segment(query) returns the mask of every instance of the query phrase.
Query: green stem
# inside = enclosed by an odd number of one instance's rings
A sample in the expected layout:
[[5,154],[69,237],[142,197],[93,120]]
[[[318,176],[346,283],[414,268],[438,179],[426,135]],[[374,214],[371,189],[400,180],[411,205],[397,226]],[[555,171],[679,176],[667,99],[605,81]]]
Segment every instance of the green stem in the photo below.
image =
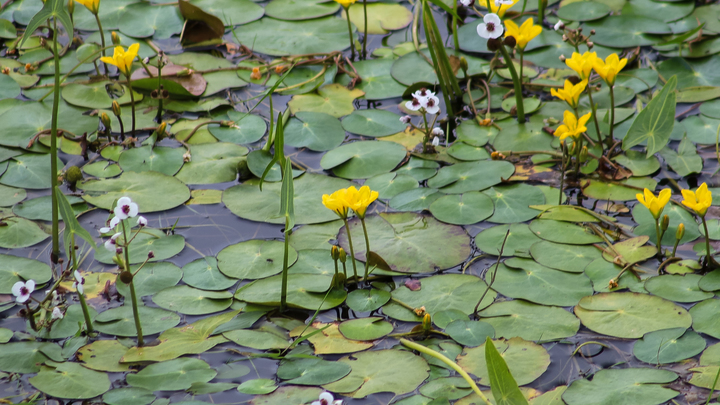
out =
[[[101,41],[102,51],[102,57],[106,56],[105,50],[106,46],[104,35],[104,33],[101,22],[99,16],[96,12],[95,17],[96,21],[99,29]],[[108,74],[108,69],[106,64],[104,64],[105,73]]]
[[334,265],[335,275],[336,277],[339,273],[338,260],[336,259],[334,259]]
[[430,138],[431,130],[429,127],[427,119],[425,109],[424,111],[424,107],[421,111],[423,118],[425,131],[425,134],[423,138],[423,153],[430,153],[427,149],[427,142],[428,142]]
[[592,97],[591,85],[588,79],[587,91],[591,108],[592,114],[593,119],[597,135],[598,142],[601,146],[602,150],[602,154],[604,155],[605,151],[604,145],[602,141],[602,136],[600,131],[599,124],[597,116],[597,109]]
[[523,65],[524,53],[524,49],[518,49],[520,66],[519,71],[519,76],[521,85],[522,87],[523,81],[523,70],[524,66]]
[[78,292],[78,298],[79,298],[85,320],[88,335],[89,334],[94,332],[94,331],[91,320],[89,311],[84,294]]
[[525,123],[525,117],[523,101],[522,96],[522,89],[520,81],[517,72],[511,59],[504,45],[501,45],[499,48],[502,54],[509,71],[512,77],[514,86],[514,90],[516,99],[516,103],[517,119],[519,123]]
[[718,380],[720,377],[720,367],[717,372],[712,386],[705,405],[708,405],[714,393],[715,389],[717,386]]
[[[131,294],[131,302],[136,329],[138,340],[138,347],[144,346],[144,342],[142,328],[138,309],[136,292],[134,286],[134,281],[129,282],[129,287]],[[127,232],[125,224],[125,220],[121,221],[123,233],[123,240],[124,242],[123,251],[125,259],[124,262],[125,271],[129,272],[129,244],[127,236]]]
[[702,217],[702,221],[705,234],[706,253],[707,255],[705,261],[705,265],[709,265],[711,257],[711,253],[709,241],[710,240],[707,225],[704,214]]
[[655,221],[655,225],[657,242],[657,256],[661,258],[661,248],[662,250],[661,240],[662,236],[660,230],[659,221],[656,217]]
[[[363,0],[364,23],[364,32],[362,50],[362,58],[363,60],[367,58],[367,51],[366,44],[367,46],[368,26],[367,1],[367,0]],[[349,12],[348,14],[348,21],[349,19]]]
[[349,11],[350,6],[349,6],[345,8],[345,9],[347,20],[348,29],[351,52],[351,60],[354,61],[355,55],[355,51],[353,38],[352,29],[350,18]]
[[672,258],[676,257],[676,251],[680,241],[681,240],[676,238],[676,241],[675,241],[671,257]]
[[344,224],[346,228],[348,237],[348,241],[350,252],[350,259],[352,263],[355,280],[358,281],[358,277],[357,272],[355,260],[354,250],[351,235],[351,231],[348,222],[346,218],[343,218]]
[[452,17],[453,35],[453,40],[455,49],[458,50],[460,49],[459,44],[459,40],[457,31],[458,29],[458,20],[457,15],[458,7],[458,3],[456,0],[453,7],[454,13]]
[[544,20],[545,9],[547,4],[547,0],[538,0],[538,21],[540,25],[542,25]]
[[576,161],[575,172],[576,178],[579,177],[580,165],[580,155],[582,147],[583,140],[582,136],[583,135],[579,136],[576,142]]
[[128,91],[130,92],[131,104],[131,117],[132,121],[131,128],[131,136],[135,138],[136,130],[136,123],[135,102],[134,95],[130,77],[128,74],[127,79],[127,83]]
[[466,371],[464,370],[454,362],[442,354],[419,344],[401,338],[400,343],[409,348],[438,359],[450,367],[463,377],[466,380],[473,390],[481,399],[486,405],[491,405],[491,403],[485,395],[481,391],[472,378],[468,375]]
[[290,228],[289,219],[287,216],[285,222],[284,245],[284,252],[283,263],[281,293],[281,311],[285,310],[287,306],[287,295],[288,273],[289,251],[289,244]]
[[[54,95],[52,111],[51,136],[51,189],[54,190],[58,187],[58,167],[57,144],[58,117],[60,93],[60,63],[57,42],[57,21],[54,19],[53,42],[53,48],[55,68],[54,77],[54,86],[53,91]],[[52,250],[51,255],[53,263],[56,263],[60,253],[59,248],[59,218],[58,203],[56,194],[52,191],[51,195],[52,237]]]
[[561,165],[561,176],[559,194],[559,198],[558,205],[562,205],[562,200],[564,184],[565,171],[566,163],[567,150],[563,142],[562,141],[560,145],[563,153]]
[[367,279],[369,275],[369,255],[371,251],[370,248],[369,239],[365,221],[364,216],[360,218],[364,234],[366,249],[365,271],[363,280],[367,280]]
[[614,142],[614,138],[613,133],[614,133],[615,111],[614,112],[615,105],[614,90],[612,85],[609,85],[609,90],[611,102],[611,109],[610,122],[608,142],[608,148],[612,147],[612,143]]

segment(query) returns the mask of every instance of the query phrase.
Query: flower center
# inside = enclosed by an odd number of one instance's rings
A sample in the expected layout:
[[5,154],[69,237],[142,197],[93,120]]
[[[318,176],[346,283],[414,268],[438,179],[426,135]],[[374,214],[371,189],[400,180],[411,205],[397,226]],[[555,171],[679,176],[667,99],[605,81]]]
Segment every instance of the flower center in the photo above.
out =
[[491,22],[487,23],[486,24],[486,28],[488,32],[492,32],[495,31],[495,24]]
[[29,289],[26,287],[21,287],[20,291],[21,295],[28,295],[29,293]]
[[433,99],[432,98],[427,101],[428,108],[429,107],[434,107],[435,105],[435,103]]
[[127,215],[129,214],[130,210],[130,206],[128,205],[123,205],[122,208],[122,212]]
[[419,106],[421,105],[418,99],[417,98],[413,98],[412,103],[413,106]]

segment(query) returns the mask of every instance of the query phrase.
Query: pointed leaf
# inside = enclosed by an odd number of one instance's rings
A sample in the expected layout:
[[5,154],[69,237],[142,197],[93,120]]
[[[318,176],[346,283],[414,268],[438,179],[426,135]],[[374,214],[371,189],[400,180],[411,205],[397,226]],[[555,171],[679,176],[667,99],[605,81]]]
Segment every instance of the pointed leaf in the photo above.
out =
[[485,353],[490,384],[494,399],[497,405],[527,405],[528,403],[520,390],[507,365],[490,338],[486,337]]
[[672,76],[667,82],[658,95],[640,112],[628,131],[627,135],[623,140],[623,150],[626,150],[647,140],[647,156],[648,158],[662,149],[667,143],[673,130],[676,105],[676,95],[675,91],[677,84],[677,76]]

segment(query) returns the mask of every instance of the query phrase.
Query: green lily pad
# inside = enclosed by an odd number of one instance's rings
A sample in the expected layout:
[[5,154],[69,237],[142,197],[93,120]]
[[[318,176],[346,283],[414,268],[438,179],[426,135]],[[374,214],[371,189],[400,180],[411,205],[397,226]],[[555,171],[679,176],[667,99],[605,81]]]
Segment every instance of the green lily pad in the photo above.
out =
[[135,3],[127,6],[119,16],[119,20],[117,21],[118,29],[123,33],[129,36],[143,38],[152,36],[156,39],[166,39],[175,34],[179,34],[183,28],[183,21],[177,8],[170,6],[157,6],[146,3]]
[[562,399],[569,405],[598,405],[602,404],[635,405],[657,405],[663,403],[677,396],[678,392],[660,385],[669,383],[677,379],[677,375],[671,371],[648,368],[629,368],[627,369],[606,369],[600,370],[593,375],[592,381],[584,379],[574,381],[562,395]]
[[540,238],[552,242],[565,244],[580,245],[598,243],[602,243],[603,239],[591,232],[587,229],[577,225],[567,222],[543,219],[537,219],[530,223],[530,230]]
[[634,356],[640,360],[652,364],[665,364],[678,362],[695,356],[703,351],[706,346],[705,340],[699,335],[693,331],[689,331],[683,328],[673,328],[653,332],[646,334],[642,339],[635,342],[633,350]]
[[317,400],[319,395],[322,391],[321,389],[314,387],[284,386],[279,388],[271,394],[267,395],[259,395],[249,402],[252,405],[283,405],[292,403],[305,404]]
[[91,369],[99,371],[116,372],[124,372],[129,370],[129,365],[120,363],[120,360],[128,348],[116,340],[99,340],[84,346],[79,349],[77,354],[78,360],[82,361],[84,366]]
[[394,172],[409,175],[419,181],[422,181],[428,179],[436,174],[439,164],[434,161],[417,158],[411,156],[408,162]]
[[[406,89],[405,85],[394,78],[391,73],[394,66],[394,60],[388,59],[375,59],[356,62],[353,65],[358,74],[363,80],[355,86],[366,94],[362,97],[368,100],[379,100],[403,96]],[[344,74],[338,77],[338,83],[346,86],[353,80],[348,75]],[[369,109],[367,110],[357,110],[364,113],[369,113],[375,111],[382,111],[386,113],[391,113],[387,111]],[[352,7],[351,10],[357,9],[361,11],[361,7]],[[394,133],[401,132],[404,127]],[[358,25],[361,30],[363,25]],[[375,137],[380,135],[369,135]],[[371,4],[368,9],[373,5]]]
[[[585,273],[591,280],[593,284],[593,289],[597,292],[607,292],[628,289],[633,292],[643,293],[647,292],[644,287],[644,282],[640,280],[631,272],[624,272],[617,281],[617,277],[621,272],[623,268],[602,258],[598,258],[587,265],[585,269]],[[611,280],[616,281],[618,286],[611,289],[609,284]]]
[[620,155],[613,159],[616,162],[631,170],[634,176],[639,177],[650,175],[656,172],[660,168],[660,164],[658,160],[654,155],[649,158],[646,158],[645,153],[632,150],[627,150],[624,155]]
[[[138,206],[141,213],[164,211],[180,205],[189,199],[190,195],[189,189],[179,180],[157,172],[125,172],[117,178],[100,180],[89,180],[78,184],[77,187],[85,191],[83,198],[88,202],[101,208],[109,210],[113,208],[113,202],[122,197],[130,197]],[[156,198],[161,194],[164,198]]]
[[248,0],[191,0],[191,3],[206,12],[216,16],[228,26],[234,26],[243,24],[260,19],[264,13],[264,8]]
[[[530,259],[510,258],[498,267],[493,288],[503,295],[513,298],[526,300],[543,305],[568,306],[577,305],[581,298],[594,294],[590,280],[583,273],[569,273],[545,267]],[[491,268],[486,274],[486,282],[489,273],[495,271]]]
[[708,299],[697,304],[691,308],[689,312],[692,317],[692,325],[694,330],[700,333],[704,333],[715,338],[720,338],[720,326],[717,321],[716,315],[718,310],[720,307],[720,300]]
[[644,0],[640,0],[626,3],[622,10],[622,15],[640,16],[652,19],[658,19],[668,23],[674,21],[678,20],[692,13],[695,5],[690,2],[675,2]]
[[[227,115],[227,120],[232,121],[234,126],[227,127],[216,124],[210,124],[208,127],[209,132],[215,137],[222,142],[241,144],[246,144],[253,143],[261,139],[267,130],[267,125],[263,119],[256,115],[234,111],[230,111]],[[225,117],[215,117],[218,119],[226,119]]]
[[[138,271],[139,265],[131,266],[129,270],[135,273],[133,280],[137,296],[141,297],[154,294],[164,289],[174,286],[180,281],[183,276],[182,270],[175,265],[169,262],[158,262],[154,263],[150,262],[146,264]],[[115,284],[119,294],[130,298],[130,290],[128,285],[118,280]]]
[[[473,312],[481,297],[487,289],[487,284],[475,276],[464,274],[444,274],[421,279],[421,290],[413,291],[404,286],[398,288],[392,292],[392,297],[414,308],[425,307],[425,311],[433,316],[436,312],[454,309],[468,315]],[[423,319],[408,309],[391,301],[383,307],[384,314],[396,319],[413,322],[419,322]],[[492,303],[496,295],[493,290],[489,290],[478,307],[482,309]]]
[[[96,316],[93,324],[96,329],[105,334],[128,337],[137,335],[132,307],[128,305],[113,308],[105,311]],[[140,305],[138,309],[144,335],[152,335],[176,326],[180,322],[180,318],[177,314],[157,308],[153,308]]]
[[[384,35],[394,30],[399,30],[406,27],[413,19],[411,10],[401,5],[395,4],[378,2],[366,5],[367,9],[367,34],[373,34]],[[350,7],[349,12],[351,22],[357,27],[359,31],[364,33],[365,21],[364,14],[365,10],[365,4],[363,7]],[[347,18],[344,11],[343,18]]]
[[480,222],[486,219],[492,215],[494,209],[493,200],[485,194],[478,192],[470,192],[462,194],[454,194],[442,196],[430,204],[429,210],[435,218],[450,224],[461,225],[468,225]]
[[287,336],[279,336],[278,334],[266,331],[245,329],[240,329],[226,332],[222,335],[228,339],[241,346],[248,347],[259,350],[281,349],[286,349],[290,344]]
[[488,188],[500,183],[503,179],[507,179],[514,173],[515,168],[511,163],[504,161],[484,161],[460,163],[441,168],[435,176],[428,180],[428,187],[437,188],[443,193],[452,194],[458,194],[470,191],[480,191]]
[[37,375],[29,379],[29,382],[37,389],[48,395],[59,398],[72,399],[87,399],[96,397],[103,394],[110,389],[111,384],[107,374],[86,368],[77,363],[66,362],[64,363],[54,363],[55,367],[43,367]]
[[[367,216],[365,220],[372,251],[380,255],[388,264],[392,270],[404,273],[413,273],[432,272],[438,269],[447,269],[462,263],[470,254],[469,237],[461,227],[443,224],[431,217],[408,213],[382,213],[378,215]],[[364,239],[355,237],[353,241],[356,259],[365,260],[366,250]],[[349,221],[351,235],[362,235],[361,222],[357,219]],[[348,252],[347,228],[342,228],[338,236],[339,244]]]
[[386,291],[375,289],[368,290],[362,289],[357,290],[353,291],[348,294],[346,304],[353,310],[359,312],[369,312],[377,310],[388,302],[392,295]]
[[7,343],[13,336],[13,331],[9,329],[5,328],[0,328],[0,343]]
[[[467,381],[460,377],[446,377],[431,380],[420,388],[420,393],[431,398],[444,398],[448,404],[447,400],[454,400],[462,398],[473,392]],[[406,405],[408,404],[401,402],[395,402],[394,404]],[[430,403],[428,398],[428,401],[422,405],[426,405]]]
[[533,258],[539,263],[545,266],[555,269],[569,272],[578,273],[582,272],[587,265],[594,260],[602,257],[600,251],[593,246],[571,245],[553,243],[548,241],[542,241],[531,245],[530,252]]
[[[285,21],[272,18],[264,18],[246,25],[242,29],[237,31],[239,41],[243,44],[252,45],[255,52],[276,56],[317,53],[326,53],[336,51],[341,51],[348,48],[348,30],[346,21],[333,17],[322,18],[303,21]],[[234,2],[227,8],[234,9]]]
[[713,57],[705,58],[698,60],[687,60],[677,57],[671,58],[658,64],[658,73],[664,77],[669,78],[676,74],[678,82],[677,86],[678,90],[702,86],[716,86],[720,73],[717,68],[720,64],[720,57],[714,55]]
[[668,34],[672,32],[669,26],[663,22],[658,20],[644,17],[626,15],[610,16],[598,21],[589,21],[584,24],[584,30],[595,30],[597,34],[593,36],[593,42],[602,45],[611,47],[624,48],[649,45],[653,45],[662,41],[660,37],[647,34]]
[[475,120],[465,120],[456,128],[457,140],[469,145],[480,147],[484,146],[496,136],[499,131],[494,126],[480,126]]
[[481,320],[493,326],[497,337],[502,337],[507,339],[518,337],[527,340],[543,342],[557,340],[575,335],[580,328],[580,321],[569,312],[561,308],[534,304],[521,300],[508,301],[495,303],[479,313]]
[[611,336],[626,338],[639,338],[649,332],[676,327],[688,328],[692,322],[690,314],[682,308],[661,298],[645,294],[632,293],[628,292],[617,293],[603,293],[583,298],[575,308],[575,313],[585,326],[596,332]]
[[[655,189],[657,182],[650,178],[631,178],[617,183],[608,183],[592,180],[587,180],[582,182],[583,192],[586,196],[600,200],[628,201],[635,200],[638,192],[638,188],[647,188],[651,190]],[[625,187],[624,184],[632,186],[634,188]]]
[[483,192],[486,195],[493,201],[495,208],[493,215],[488,220],[489,222],[500,223],[510,223],[523,222],[538,216],[538,211],[530,208],[529,205],[540,205],[545,203],[545,195],[539,188],[526,184],[521,183],[505,186],[499,186],[493,187]]
[[415,189],[419,187],[418,181],[414,178],[405,174],[399,174],[395,172],[391,172],[372,177],[365,181],[364,185],[366,185],[373,190],[379,192],[379,199],[390,199],[403,192]]
[[531,258],[529,247],[536,242],[541,241],[529,228],[527,224],[512,224],[508,225],[498,225],[484,230],[475,237],[475,245],[481,250],[486,253],[494,255],[499,255],[506,233],[510,231],[507,238],[503,252],[503,256],[515,256],[527,258]]
[[218,269],[217,260],[213,257],[205,257],[194,261],[188,264],[183,267],[183,281],[187,284],[193,287],[206,290],[224,290],[231,287],[237,283],[237,279],[227,277]]
[[[178,234],[168,236],[161,230],[149,228],[145,228],[131,241],[129,249],[129,258],[130,264],[136,264],[144,262],[148,257],[149,252],[153,252],[155,256],[149,261],[162,261],[174,256],[182,251],[185,245],[185,241],[184,237]],[[113,263],[113,258],[115,254],[100,246],[96,251],[95,258],[98,262],[106,264]]]
[[306,20],[335,14],[340,7],[340,4],[333,2],[329,2],[322,0],[273,0],[265,6],[265,13],[270,17],[282,20]]
[[406,157],[406,151],[403,146],[392,142],[366,141],[360,141],[343,145],[325,154],[322,158],[320,163],[322,168],[326,170],[332,170],[334,174],[340,177],[350,179],[363,179],[387,172],[395,168]]
[[[327,309],[340,305],[346,297],[345,292],[334,289],[325,297],[332,281],[332,277],[312,274],[289,274],[288,279],[287,302],[289,306],[315,310],[320,307]],[[275,306],[280,304],[281,299],[281,274],[252,282],[238,289],[235,294],[235,298],[239,300],[262,305]]]
[[351,365],[352,369],[350,374],[336,382],[324,385],[323,388],[329,391],[342,393],[353,398],[363,398],[371,394],[382,392],[391,392],[398,396],[414,391],[429,375],[429,368],[426,362],[420,357],[409,352],[396,350],[379,350],[359,353],[341,358],[339,362]]
[[[229,246],[222,250],[218,255],[218,267],[221,272],[229,277],[237,279],[256,279],[265,278],[280,273],[283,267],[284,243],[279,241],[250,240]],[[292,265],[296,261],[298,256],[296,251],[290,247],[289,252],[288,265]]]
[[315,354],[331,354],[352,353],[362,351],[373,347],[374,343],[354,340],[350,340],[340,333],[339,328],[337,323],[324,324],[320,323],[315,323],[311,326],[299,325],[290,332],[291,337],[307,336],[314,349]]
[[285,144],[299,148],[307,147],[308,149],[319,152],[331,150],[340,146],[345,138],[345,131],[339,121],[331,115],[319,112],[298,112],[295,117],[290,119],[284,129]]
[[287,384],[308,385],[321,385],[330,383],[338,380],[348,375],[351,371],[350,365],[344,363],[324,360],[317,358],[299,358],[297,359],[286,359],[281,362],[277,372],[278,378],[285,380]]
[[[5,185],[15,187],[29,189],[43,189],[50,188],[50,155],[46,154],[23,154],[9,159],[7,169],[4,174],[0,177],[0,182]],[[62,160],[58,159],[59,165],[62,165]]]
[[[501,354],[518,385],[527,385],[541,376],[550,365],[550,356],[542,346],[516,337],[508,340],[499,339],[492,342]],[[457,360],[459,366],[479,378],[479,383],[483,385],[489,385],[489,378],[486,366],[485,353],[485,348],[484,344],[474,348],[465,348]]]
[[0,247],[9,249],[16,248],[20,248],[32,246],[48,238],[50,235],[48,234],[34,222],[20,217],[9,217],[2,219],[5,225],[0,227]]
[[225,291],[209,291],[201,290],[187,286],[174,286],[161,291],[153,295],[153,302],[162,308],[189,315],[199,315],[217,312],[227,309],[232,303],[232,293]]
[[616,256],[615,251],[620,257],[621,255],[623,261],[629,264],[635,264],[646,260],[653,256],[657,253],[657,248],[650,246],[643,246],[648,242],[649,238],[648,236],[642,236],[629,239],[613,244],[614,251],[606,251],[602,254],[604,259],[613,262]]
[[[372,137],[382,137],[392,135],[405,130],[407,125],[400,121],[400,116],[387,110],[375,109],[369,109],[367,110],[356,110],[342,120],[342,125],[345,130],[353,134]],[[367,99],[367,91],[365,89]]]
[[111,390],[105,393],[102,398],[103,402],[109,405],[148,405],[156,399],[155,395],[150,391],[141,388],[128,387],[124,388],[119,388]]
[[163,391],[184,390],[189,388],[193,383],[202,382],[207,382],[214,378],[217,372],[208,365],[205,361],[195,358],[180,358],[149,365],[135,374],[128,374],[126,378],[128,385],[135,387],[144,388],[150,391]]
[[389,202],[389,206],[396,211],[420,211],[428,209],[432,203],[443,195],[435,189],[422,187],[402,192],[393,197]]
[[246,381],[238,386],[237,390],[242,393],[254,395],[261,394],[268,394],[273,392],[278,388],[274,380],[268,379],[256,379],[247,381]]
[[161,173],[170,176],[175,175],[183,165],[183,154],[187,151],[183,148],[160,147],[144,146],[143,147],[130,149],[125,151],[120,155],[118,163],[124,171],[132,171],[136,172],[153,171]]
[[0,370],[10,373],[38,373],[41,369],[41,365],[49,360],[60,362],[64,360],[61,354],[61,347],[54,343],[48,342],[25,341],[2,344],[0,354]]
[[339,325],[339,330],[342,335],[351,340],[359,340],[368,341],[375,340],[387,335],[393,331],[393,325],[378,317],[368,317],[350,320],[343,322]]
[[247,148],[235,144],[221,142],[223,143],[203,144],[190,146],[191,161],[185,163],[175,177],[186,184],[210,184],[228,182],[235,180],[238,172],[238,166],[248,152]]
[[109,161],[99,161],[83,166],[82,169],[85,173],[91,176],[99,178],[108,178],[115,177],[122,173],[122,170],[119,165],[116,164]]
[[699,288],[704,291],[713,291],[720,290],[720,270],[715,270],[703,276],[698,283]]
[[599,19],[609,14],[611,10],[606,4],[592,1],[579,1],[563,6],[558,9],[558,17],[559,17],[565,20],[578,21],[590,21]]
[[645,287],[648,292],[671,301],[680,302],[695,302],[704,300],[715,296],[711,293],[702,291],[698,284],[702,277],[701,275],[692,274],[680,275],[673,275],[669,274],[650,278],[645,283]]
[[490,324],[480,321],[460,320],[456,320],[451,322],[445,327],[445,331],[452,339],[466,347],[475,347],[481,345],[488,337],[493,338],[495,334],[494,328]]
[[51,279],[53,273],[48,265],[36,260],[10,255],[0,254],[0,260],[3,264],[0,268],[0,294],[11,294],[12,286],[17,282],[21,281],[34,280],[37,285],[41,285],[47,282]]
[[535,150],[550,150],[553,139],[552,136],[543,131],[543,123],[532,120],[525,124],[518,124],[513,120],[508,120],[498,123],[502,128],[501,135],[494,138],[493,145],[496,150],[501,151],[511,150],[517,152]]
[[[78,332],[79,325],[85,323],[85,319],[82,310],[81,305],[77,304],[68,306],[63,318],[54,322],[51,330],[42,329],[38,332],[30,332],[34,335],[43,339],[62,339],[73,336]],[[91,319],[95,317],[97,313],[93,307],[89,306],[89,314]],[[27,331],[32,331],[28,321]]]

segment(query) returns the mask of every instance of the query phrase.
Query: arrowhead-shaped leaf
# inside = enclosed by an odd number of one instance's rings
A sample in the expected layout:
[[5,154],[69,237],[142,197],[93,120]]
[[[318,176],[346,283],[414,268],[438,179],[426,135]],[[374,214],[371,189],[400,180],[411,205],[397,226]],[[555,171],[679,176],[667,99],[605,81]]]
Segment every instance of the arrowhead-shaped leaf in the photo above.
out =
[[647,140],[647,157],[651,156],[662,149],[668,142],[674,126],[674,120],[676,105],[676,95],[675,91],[677,84],[677,77],[673,76],[667,82],[659,94],[650,101],[646,107],[640,112],[631,126],[626,136],[623,141],[623,150],[626,150]]

